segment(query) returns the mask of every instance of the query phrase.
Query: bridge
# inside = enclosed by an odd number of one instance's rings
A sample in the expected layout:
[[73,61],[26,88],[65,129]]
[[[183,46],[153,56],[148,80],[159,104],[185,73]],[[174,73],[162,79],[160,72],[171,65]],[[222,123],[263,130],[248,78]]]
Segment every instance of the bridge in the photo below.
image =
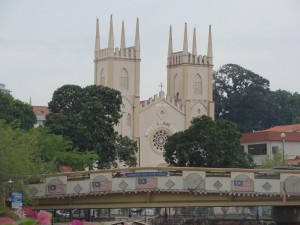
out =
[[108,208],[175,207],[216,206],[295,206],[300,205],[300,170],[246,169],[226,168],[151,167],[141,167],[137,168],[130,168],[74,172],[51,174],[43,175],[36,179],[28,179],[28,193],[35,201],[34,209],[65,209],[88,208]]

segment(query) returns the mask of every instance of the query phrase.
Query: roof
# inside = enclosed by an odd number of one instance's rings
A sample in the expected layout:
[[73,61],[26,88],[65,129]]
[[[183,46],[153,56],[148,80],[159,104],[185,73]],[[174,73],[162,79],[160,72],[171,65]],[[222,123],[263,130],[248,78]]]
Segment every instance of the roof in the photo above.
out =
[[33,111],[36,116],[41,115],[47,115],[49,114],[49,110],[47,106],[31,106],[33,107]]
[[264,130],[265,131],[270,131],[285,132],[300,132],[300,124],[291,124],[293,125],[289,125],[277,126]]
[[282,141],[281,137],[281,133],[285,133],[285,137],[284,140],[287,141],[296,142],[300,142],[300,124],[292,124],[294,125],[290,125],[276,126],[265,130],[259,131],[255,131],[248,133],[243,133],[241,142],[244,143],[254,142],[269,141]]

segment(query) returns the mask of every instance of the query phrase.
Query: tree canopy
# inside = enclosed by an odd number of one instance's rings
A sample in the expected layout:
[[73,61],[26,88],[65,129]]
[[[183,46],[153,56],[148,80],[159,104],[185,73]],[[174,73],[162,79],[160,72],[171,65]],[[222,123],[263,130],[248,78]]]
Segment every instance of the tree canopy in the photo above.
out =
[[[82,88],[76,85],[65,85],[55,91],[49,105],[51,113],[47,116],[46,125],[52,133],[62,135],[73,143],[80,151],[85,152],[95,151],[97,154],[97,160],[98,168],[109,168],[117,165],[117,161],[123,162],[131,166],[136,165],[135,154],[137,150],[137,144],[133,141],[120,136],[114,131],[114,127],[118,122],[121,117],[120,106],[122,102],[121,93],[118,91],[107,87],[92,85]],[[117,150],[121,148],[124,149],[124,152]]]
[[0,144],[0,188],[4,187],[6,182],[11,179],[15,184],[19,186],[19,190],[21,190],[21,183],[18,183],[19,180],[24,178],[37,176],[43,173],[58,172],[61,166],[69,166],[76,170],[83,170],[86,166],[91,166],[96,155],[92,153],[85,154],[85,153],[78,152],[72,148],[71,142],[66,140],[61,136],[49,134],[46,128],[42,127],[32,129],[28,131],[25,131],[19,128],[14,128],[0,120],[0,135],[1,139]]
[[261,76],[236,64],[228,64],[221,66],[215,74],[215,87],[214,91],[215,111],[215,118],[223,118],[235,122],[238,126],[239,131],[244,132],[250,132],[254,130],[260,130],[272,127],[278,125],[291,124],[300,121],[300,95],[297,93],[293,93],[283,90],[271,91],[269,88],[269,81]]
[[238,149],[240,145],[240,139],[241,135],[237,128],[236,124],[223,119],[211,120],[213,119],[207,116],[201,116],[193,119],[189,128],[184,131],[178,132],[168,138],[167,142],[164,147],[165,149],[164,156],[167,163],[174,166],[189,167],[215,167],[220,168],[224,167],[227,168],[231,167],[236,168],[238,167],[243,168],[250,168],[254,167],[252,157],[243,153],[239,153]]
[[19,100],[14,99],[11,95],[0,92],[0,119],[4,120],[6,123],[11,124],[24,130],[28,130],[32,128],[36,122],[36,118],[32,108],[29,104],[24,103]]

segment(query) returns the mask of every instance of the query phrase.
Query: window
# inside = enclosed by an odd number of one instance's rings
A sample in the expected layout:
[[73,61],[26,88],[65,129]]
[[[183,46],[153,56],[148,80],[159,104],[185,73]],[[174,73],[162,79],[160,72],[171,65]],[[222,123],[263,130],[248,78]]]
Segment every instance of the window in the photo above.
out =
[[257,144],[253,145],[248,145],[248,153],[252,155],[266,155],[267,153],[267,145],[265,144]]
[[101,85],[105,85],[105,76],[103,68],[101,72],[100,83]]
[[179,100],[179,96],[180,98],[179,93],[179,76],[176,74],[174,77],[174,96],[175,100]]
[[272,154],[276,154],[277,153],[279,148],[277,147],[279,146],[272,146]]
[[131,116],[129,112],[127,115],[127,127],[131,127]]
[[194,87],[194,95],[197,95],[198,96],[202,94],[202,82],[201,78],[199,74],[196,74],[194,78],[193,89]]
[[126,69],[124,69],[121,71],[120,80],[120,89],[123,90],[128,90],[128,71],[127,73]]

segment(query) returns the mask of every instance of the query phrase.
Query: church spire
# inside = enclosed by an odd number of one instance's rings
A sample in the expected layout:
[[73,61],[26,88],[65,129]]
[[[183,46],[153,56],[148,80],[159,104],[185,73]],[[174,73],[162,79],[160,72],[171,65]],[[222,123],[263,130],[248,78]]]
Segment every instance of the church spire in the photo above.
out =
[[110,20],[110,24],[109,37],[108,48],[114,49],[114,41],[113,26],[113,21],[112,16],[111,14]]
[[125,32],[124,25],[124,21],[122,21],[122,25],[121,38],[120,49],[125,49],[126,48],[125,39]]
[[170,59],[172,55],[173,51],[172,35],[172,28],[170,24],[169,38],[168,53],[168,59]]
[[135,49],[136,51],[140,51],[140,43],[139,28],[139,18],[137,18],[136,26],[135,41]]
[[193,39],[193,43],[192,54],[197,56],[197,52],[196,37],[196,30],[194,27]]
[[188,47],[187,32],[187,23],[185,23],[184,36],[183,51],[183,55],[188,55]]
[[100,41],[99,26],[99,22],[97,17],[96,26],[96,33],[95,48],[95,52],[96,52],[100,50]]
[[211,29],[211,25],[209,25],[209,30],[208,43],[207,56],[209,64],[213,64],[213,58],[212,43]]
[[140,43],[139,28],[139,19],[137,18],[136,26],[135,41],[135,54],[137,59],[140,59]]

